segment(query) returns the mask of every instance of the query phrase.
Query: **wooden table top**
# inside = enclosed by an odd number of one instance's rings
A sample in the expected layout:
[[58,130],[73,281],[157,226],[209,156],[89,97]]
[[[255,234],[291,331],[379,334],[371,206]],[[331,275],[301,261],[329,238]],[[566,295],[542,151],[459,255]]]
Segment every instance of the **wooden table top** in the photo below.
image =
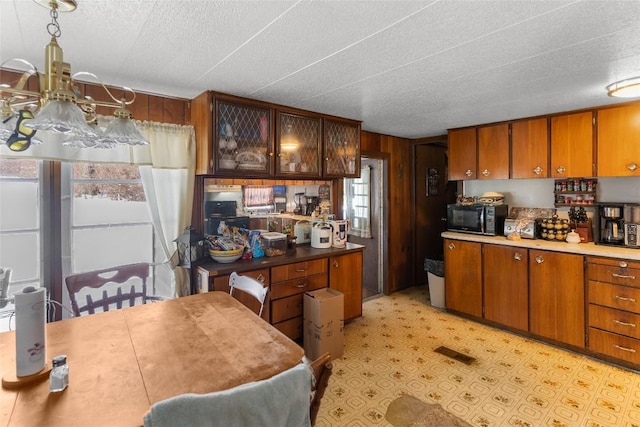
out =
[[[16,390],[0,390],[0,425],[31,426],[98,426],[102,425],[139,426],[145,414],[153,403],[184,393],[206,393],[230,388],[244,383],[265,379],[299,364],[304,352],[302,348],[224,292],[211,292],[161,302],[56,322],[47,324],[47,357],[49,361],[57,354],[66,354],[70,372],[69,388],[60,393],[49,393],[48,380]],[[0,375],[15,372],[15,332],[0,333]]]

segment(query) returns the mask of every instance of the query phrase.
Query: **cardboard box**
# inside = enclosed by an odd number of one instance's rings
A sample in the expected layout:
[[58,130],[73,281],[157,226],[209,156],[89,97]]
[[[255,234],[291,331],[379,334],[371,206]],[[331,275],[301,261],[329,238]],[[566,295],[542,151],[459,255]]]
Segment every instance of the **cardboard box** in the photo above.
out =
[[344,338],[343,334],[344,324],[344,294],[329,287],[305,293],[304,300],[304,338],[303,336],[305,354],[308,359],[314,360],[326,352],[331,354],[332,359],[342,358],[344,347]]

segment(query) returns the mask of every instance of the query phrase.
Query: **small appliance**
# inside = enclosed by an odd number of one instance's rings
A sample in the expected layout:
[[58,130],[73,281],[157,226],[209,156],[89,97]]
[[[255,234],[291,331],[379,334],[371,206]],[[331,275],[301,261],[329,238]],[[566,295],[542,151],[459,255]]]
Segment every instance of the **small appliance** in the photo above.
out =
[[296,221],[296,223],[294,226],[294,235],[296,236],[297,240],[296,239],[297,244],[302,244],[311,242],[311,237],[312,227],[310,222],[306,220]]
[[640,248],[640,241],[638,237],[638,231],[640,231],[640,204],[625,204],[623,211],[624,222],[625,222],[624,226],[625,246],[633,248]]
[[509,210],[508,205],[489,206],[481,204],[471,204],[467,205],[459,204],[449,204],[447,207],[447,230],[452,231],[495,236],[503,235],[505,219],[508,215]]
[[535,219],[523,218],[506,218],[504,222],[504,235],[506,236],[512,233],[518,233],[522,239],[535,239],[536,222]]
[[606,245],[624,246],[625,234],[623,211],[625,203],[604,203],[596,202],[597,211],[594,216],[596,221],[596,233],[595,244]]
[[311,247],[316,248],[330,248],[332,245],[332,229],[330,224],[324,221],[320,221],[313,224],[311,235]]
[[349,225],[347,220],[334,220],[328,222],[332,228],[332,246],[335,247],[341,248],[346,246],[347,241],[348,227]]
[[250,226],[250,220],[248,216],[240,216],[236,215],[237,205],[236,201],[205,201],[205,222],[204,226],[205,234],[212,235],[216,235],[221,221],[224,221],[226,226],[231,227],[246,228],[247,230]]

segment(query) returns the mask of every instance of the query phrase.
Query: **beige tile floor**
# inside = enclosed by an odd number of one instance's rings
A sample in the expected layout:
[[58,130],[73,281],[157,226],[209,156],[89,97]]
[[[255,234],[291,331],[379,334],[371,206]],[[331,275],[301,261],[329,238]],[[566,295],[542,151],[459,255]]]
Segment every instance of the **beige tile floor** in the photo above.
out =
[[[427,286],[422,286],[367,301],[363,305],[363,316],[345,326],[345,351],[343,357],[334,361],[334,372],[322,402],[316,426],[390,426],[383,417],[391,400],[404,394],[411,394],[429,403],[440,403],[445,409],[475,426],[640,426],[640,375],[636,372],[609,365],[591,358],[508,333],[449,314],[429,306]],[[475,358],[475,363],[468,365],[432,351],[440,346],[445,346]]]

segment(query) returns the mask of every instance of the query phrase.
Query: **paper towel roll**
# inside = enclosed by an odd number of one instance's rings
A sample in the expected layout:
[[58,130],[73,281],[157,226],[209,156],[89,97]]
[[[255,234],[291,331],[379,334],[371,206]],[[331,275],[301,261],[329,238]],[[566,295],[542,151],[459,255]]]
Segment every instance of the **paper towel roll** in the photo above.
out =
[[29,286],[14,294],[15,304],[16,330],[16,373],[18,377],[26,376],[35,374],[44,369],[46,360],[45,341],[45,325],[46,321],[45,298],[46,289]]

